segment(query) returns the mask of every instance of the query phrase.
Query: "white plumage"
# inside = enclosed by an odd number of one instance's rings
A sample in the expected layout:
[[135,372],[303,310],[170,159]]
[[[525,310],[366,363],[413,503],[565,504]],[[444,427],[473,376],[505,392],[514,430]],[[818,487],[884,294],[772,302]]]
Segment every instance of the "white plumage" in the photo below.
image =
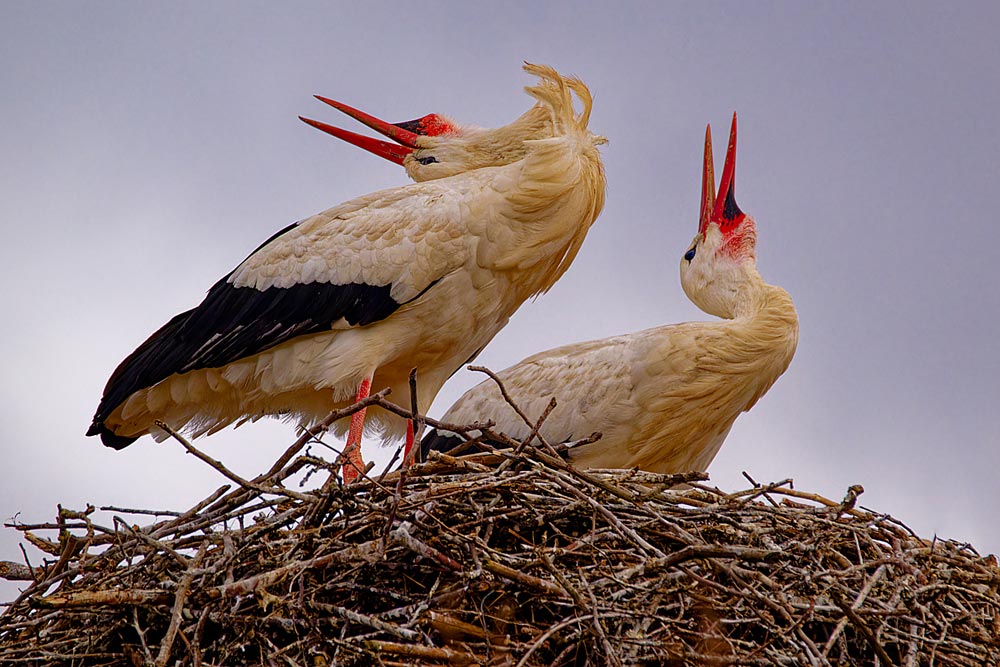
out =
[[[681,261],[681,280],[686,293],[702,310],[725,319],[717,322],[696,322],[659,327],[625,335],[565,346],[537,354],[498,374],[512,398],[531,419],[538,419],[554,396],[558,404],[541,427],[541,433],[549,442],[571,442],[601,431],[602,439],[569,449],[570,462],[585,468],[636,468],[663,473],[705,470],[714,458],[739,414],[750,409],[788,367],[797,344],[798,326],[793,303],[785,290],[765,283],[757,272],[755,258],[756,233],[754,220],[740,211],[734,197],[736,124],[735,114],[721,187],[722,199],[715,200],[710,133],[706,133],[702,210],[699,232]],[[493,419],[497,429],[521,440],[532,430],[502,398],[496,384],[488,379],[467,392],[442,416],[445,423],[460,424]],[[424,449],[446,450],[461,442],[456,435],[433,431],[423,440]]]
[[[174,318],[128,357],[113,374],[88,434],[100,434],[107,445],[121,448],[145,433],[163,436],[153,423],[156,419],[196,436],[212,432],[231,424],[274,414],[309,424],[353,400],[362,389],[388,387],[406,403],[409,369],[419,369],[418,405],[428,406],[446,379],[487,344],[525,300],[550,288],[569,266],[603,205],[605,181],[597,146],[605,140],[587,130],[591,100],[585,85],[545,66],[525,65],[542,82],[527,90],[539,103],[514,124],[495,130],[452,127],[436,136],[420,136],[399,161],[421,182],[364,196],[305,219],[274,236],[212,288],[201,305]],[[388,440],[404,434],[406,421],[375,408],[369,417]],[[583,113],[573,113],[572,91],[581,99]],[[466,170],[488,158],[494,165]],[[443,157],[453,154],[459,166]],[[484,146],[498,150],[489,157]]]

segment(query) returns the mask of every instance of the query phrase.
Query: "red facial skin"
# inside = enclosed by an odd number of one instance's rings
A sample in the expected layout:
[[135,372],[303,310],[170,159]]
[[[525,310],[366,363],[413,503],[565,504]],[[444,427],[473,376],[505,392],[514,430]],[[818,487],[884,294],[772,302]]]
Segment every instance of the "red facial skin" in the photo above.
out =
[[441,135],[458,132],[457,128],[444,118],[436,114],[430,114],[414,120],[393,124],[377,118],[343,103],[317,95],[317,99],[349,115],[362,123],[395,141],[397,145],[345,130],[325,123],[299,116],[301,120],[314,127],[402,166],[405,157],[421,146],[420,137]]

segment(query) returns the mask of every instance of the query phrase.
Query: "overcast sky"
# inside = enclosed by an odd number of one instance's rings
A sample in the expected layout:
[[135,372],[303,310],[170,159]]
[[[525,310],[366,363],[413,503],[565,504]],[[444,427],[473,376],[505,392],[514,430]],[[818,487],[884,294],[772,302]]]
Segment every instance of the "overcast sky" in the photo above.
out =
[[[296,119],[301,114],[341,124],[350,121],[311,98],[316,93],[334,97],[393,121],[438,112],[484,126],[504,125],[530,106],[522,60],[544,63],[581,77],[596,95],[591,128],[611,140],[602,150],[608,177],[607,205],[571,269],[549,294],[523,307],[477,361],[498,370],[544,348],[705,316],[686,300],[678,281],[678,261],[696,230],[704,125],[714,124],[718,163],[732,110],[740,112],[738,203],[758,220],[760,273],[792,294],[801,319],[801,339],[792,366],[751,413],[741,416],[710,470],[714,484],[744,489],[743,470],[761,482],[793,477],[797,487],[839,499],[851,483],[865,486],[861,504],[896,516],[921,534],[970,541],[982,552],[999,552],[1000,282],[996,268],[1000,239],[998,222],[1000,11],[995,3],[684,3],[319,3],[5,3],[0,4],[0,251],[3,373],[0,385],[0,434],[5,478],[0,488],[0,518],[30,522],[53,519],[56,503],[185,509],[223,483],[217,474],[173,444],[144,439],[120,453],[84,436],[106,380],[118,362],[172,315],[198,304],[208,287],[278,228],[353,197],[406,182],[402,169],[324,136]],[[264,470],[295,436],[292,427],[274,420],[226,431],[200,444],[247,477]],[[477,377],[463,370],[443,390],[429,413],[438,417]],[[19,559],[16,532],[0,530],[0,559]]]

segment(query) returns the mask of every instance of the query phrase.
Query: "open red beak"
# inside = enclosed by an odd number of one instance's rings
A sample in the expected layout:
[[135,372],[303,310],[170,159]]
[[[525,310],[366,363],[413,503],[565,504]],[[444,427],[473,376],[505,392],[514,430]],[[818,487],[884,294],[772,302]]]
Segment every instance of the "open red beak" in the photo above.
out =
[[737,124],[736,114],[734,111],[728,146],[719,188],[719,196],[716,200],[711,219],[718,223],[723,232],[736,226],[744,215],[735,200],[735,174],[736,158]]
[[325,132],[391,161],[401,165],[405,157],[420,147],[419,140],[421,136],[434,136],[456,131],[452,125],[435,114],[430,114],[419,119],[396,124],[387,122],[340,102],[317,95],[317,99],[341,111],[396,142],[395,144],[351,132],[325,123],[299,116],[300,120]]

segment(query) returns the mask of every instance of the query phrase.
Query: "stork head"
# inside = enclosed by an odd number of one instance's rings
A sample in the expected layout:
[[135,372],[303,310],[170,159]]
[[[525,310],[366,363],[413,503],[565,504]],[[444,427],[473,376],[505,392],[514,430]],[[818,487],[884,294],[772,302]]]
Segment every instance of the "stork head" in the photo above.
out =
[[724,318],[734,317],[745,288],[757,274],[755,259],[756,235],[754,219],[741,210],[735,201],[735,173],[737,130],[736,114],[734,114],[718,196],[716,197],[710,126],[706,130],[705,149],[703,165],[701,206],[698,232],[682,258],[680,267],[682,287],[689,298],[705,312]]
[[322,122],[300,117],[307,124],[403,166],[411,179],[418,182],[446,177],[484,167],[508,164],[523,158],[528,150],[523,141],[552,136],[551,116],[538,104],[513,122],[500,128],[489,129],[459,124],[442,115],[430,114],[414,120],[397,123],[389,123],[335,100],[317,96],[322,101],[347,114],[394,141],[393,143],[354,133]]

